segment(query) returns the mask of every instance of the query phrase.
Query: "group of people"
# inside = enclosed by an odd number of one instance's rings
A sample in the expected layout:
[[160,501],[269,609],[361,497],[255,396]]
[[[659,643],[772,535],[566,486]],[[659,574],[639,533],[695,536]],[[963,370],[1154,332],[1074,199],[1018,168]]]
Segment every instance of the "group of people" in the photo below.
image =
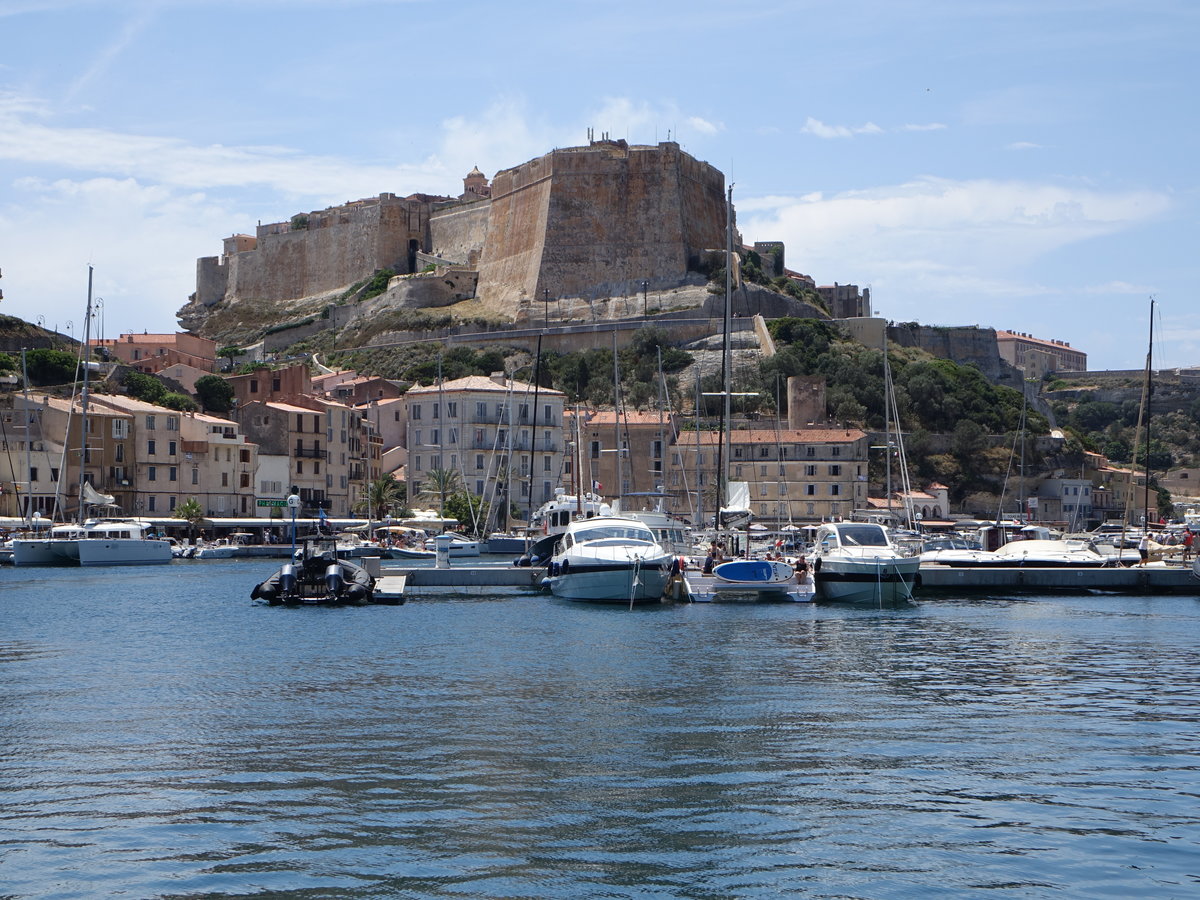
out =
[[[764,556],[764,560],[784,562],[792,566],[795,571],[797,581],[803,582],[807,579],[809,568],[807,560],[802,554],[793,558],[785,557],[777,547],[775,550],[768,550]],[[715,540],[710,543],[702,568],[702,574],[711,575],[715,566],[727,560],[726,550],[724,542]]]

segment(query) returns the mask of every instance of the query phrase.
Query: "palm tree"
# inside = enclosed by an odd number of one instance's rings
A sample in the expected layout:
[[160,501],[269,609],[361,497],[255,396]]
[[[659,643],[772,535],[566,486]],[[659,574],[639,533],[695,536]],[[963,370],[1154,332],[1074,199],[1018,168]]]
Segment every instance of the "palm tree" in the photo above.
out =
[[387,515],[395,511],[395,507],[402,506],[404,501],[403,490],[403,484],[389,474],[376,479],[368,483],[364,500],[368,508],[369,515],[376,520],[381,520]]
[[189,540],[194,542],[197,529],[205,520],[204,512],[201,506],[195,498],[189,498],[177,506],[173,514],[175,518],[185,520],[189,523]]
[[429,496],[437,496],[439,500],[439,515],[443,515],[446,498],[455,493],[462,487],[459,472],[452,470],[436,468],[428,471],[427,478],[422,487],[422,493]]

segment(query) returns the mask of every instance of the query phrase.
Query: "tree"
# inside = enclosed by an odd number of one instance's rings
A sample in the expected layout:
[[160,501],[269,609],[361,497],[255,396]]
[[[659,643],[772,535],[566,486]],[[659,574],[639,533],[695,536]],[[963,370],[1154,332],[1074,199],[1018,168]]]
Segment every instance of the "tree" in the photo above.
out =
[[453,470],[434,468],[427,473],[427,480],[423,483],[422,493],[428,496],[439,498],[439,515],[444,513],[446,498],[460,489],[461,481],[459,473]]
[[195,392],[203,408],[208,411],[218,413],[227,413],[233,407],[234,393],[232,385],[225,379],[217,375],[206,375],[196,380]]
[[373,480],[368,484],[365,499],[369,514],[374,519],[381,520],[387,515],[393,513],[403,506],[404,500],[404,485],[389,474]]
[[189,524],[189,539],[194,541],[197,529],[205,520],[204,512],[198,501],[194,498],[190,498],[177,505],[173,514],[176,519],[186,520]]
[[192,412],[199,411],[200,407],[190,396],[176,392],[166,392],[159,402],[161,406],[181,412]]
[[166,386],[157,377],[134,371],[125,373],[124,383],[127,394],[135,399],[154,404],[161,404],[168,392]]
[[228,345],[221,348],[217,351],[217,357],[227,359],[229,363],[226,370],[232,370],[235,358],[243,354],[242,349],[235,345]]
[[26,366],[31,384],[38,386],[69,383],[75,380],[77,368],[76,358],[71,354],[57,350],[41,348],[26,352]]

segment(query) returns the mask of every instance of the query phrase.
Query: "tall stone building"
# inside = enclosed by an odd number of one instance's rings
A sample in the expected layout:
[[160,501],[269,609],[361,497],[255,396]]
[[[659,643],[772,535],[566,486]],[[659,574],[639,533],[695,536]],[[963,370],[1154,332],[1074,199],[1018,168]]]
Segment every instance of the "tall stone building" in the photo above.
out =
[[[544,300],[616,296],[680,286],[699,265],[703,251],[725,246],[725,179],[719,170],[686,154],[674,141],[651,146],[604,139],[580,147],[564,148],[498,173],[490,184],[477,167],[464,178],[464,192],[457,198],[413,194],[403,198],[390,193],[292,217],[290,221],[258,226],[256,234],[227,237],[221,256],[198,259],[196,292],[180,317],[190,322],[217,304],[242,301],[285,301],[340,291],[386,267],[397,275],[428,275],[411,279],[414,305],[438,305],[473,295],[495,310],[515,317],[535,317]],[[423,282],[452,284],[445,299]]]

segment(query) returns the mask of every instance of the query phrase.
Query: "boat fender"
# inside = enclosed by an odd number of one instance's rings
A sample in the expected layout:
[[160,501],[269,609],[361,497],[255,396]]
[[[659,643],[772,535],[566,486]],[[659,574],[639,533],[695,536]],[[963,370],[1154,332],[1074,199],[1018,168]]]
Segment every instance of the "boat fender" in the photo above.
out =
[[568,573],[570,566],[569,560],[564,560],[561,564],[561,571],[564,575]]
[[820,572],[822,562],[821,558],[817,558],[812,565],[812,569],[814,573]]
[[548,574],[552,577],[556,577],[559,573],[559,567],[558,563],[551,562],[547,568]]
[[677,557],[672,559],[670,570],[670,574],[673,576],[681,574],[686,568],[686,560],[682,557]]

